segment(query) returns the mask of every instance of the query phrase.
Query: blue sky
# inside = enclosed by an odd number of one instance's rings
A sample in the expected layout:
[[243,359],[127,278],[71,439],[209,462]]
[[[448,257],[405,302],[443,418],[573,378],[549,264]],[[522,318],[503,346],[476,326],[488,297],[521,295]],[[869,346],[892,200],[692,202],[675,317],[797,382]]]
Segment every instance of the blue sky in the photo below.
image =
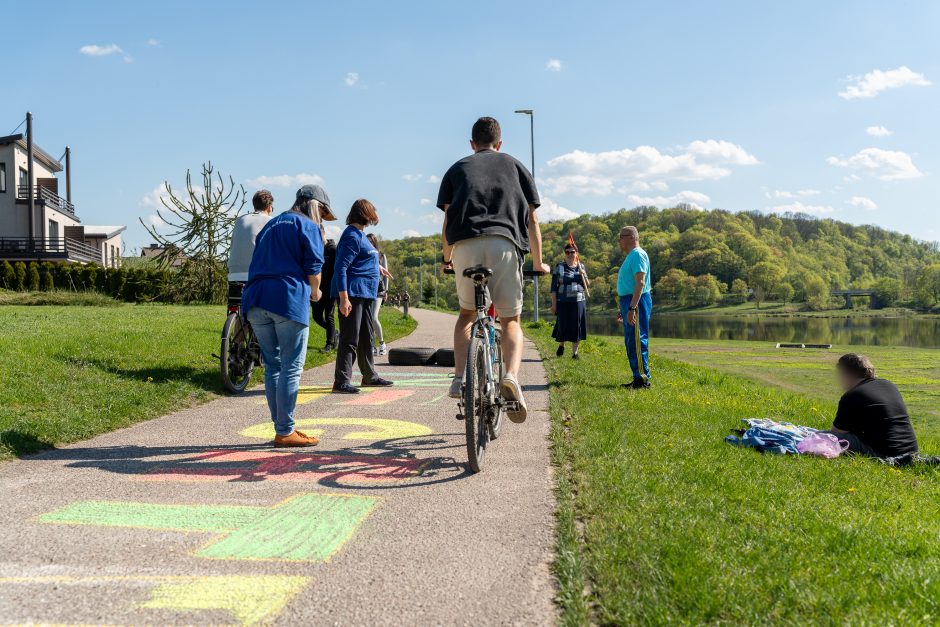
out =
[[479,115],[493,115],[503,123],[504,149],[529,163],[529,126],[517,107],[536,111],[536,173],[545,202],[543,219],[609,211],[641,204],[669,205],[679,202],[733,210],[802,211],[855,223],[872,223],[931,240],[940,239],[937,199],[940,194],[940,4],[928,2],[711,2],[585,2],[554,6],[536,2],[295,2],[4,2],[4,51],[15,53],[0,103],[0,135],[17,126],[28,109],[34,112],[37,142],[55,156],[69,143],[73,152],[73,194],[80,217],[90,224],[126,224],[129,253],[149,240],[136,220],[153,215],[161,182],[182,183],[186,170],[209,160],[252,192],[263,184],[273,191],[278,209],[287,209],[299,183],[321,180],[341,215],[358,196],[371,199],[380,210],[379,233],[388,238],[439,230],[435,178],[466,152],[470,126]]

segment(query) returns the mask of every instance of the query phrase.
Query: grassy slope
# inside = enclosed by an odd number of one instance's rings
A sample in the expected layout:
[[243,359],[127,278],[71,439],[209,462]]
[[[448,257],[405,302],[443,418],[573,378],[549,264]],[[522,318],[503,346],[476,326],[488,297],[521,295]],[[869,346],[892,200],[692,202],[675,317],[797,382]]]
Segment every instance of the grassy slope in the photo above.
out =
[[[932,469],[893,469],[868,459],[850,458],[831,460],[763,455],[725,445],[723,438],[743,417],[766,416],[821,427],[831,422],[833,399],[816,399],[706,367],[654,356],[655,387],[647,391],[620,390],[626,364],[621,343],[614,338],[595,338],[583,348],[583,361],[549,358],[546,362],[552,384],[554,453],[559,469],[559,539],[555,570],[560,580],[564,622],[609,624],[733,622],[758,623],[802,622],[870,624],[940,621],[940,547],[935,540],[940,530],[940,472]],[[933,393],[940,387],[936,374],[923,374],[915,363],[908,372],[900,358],[893,368],[895,378],[923,375]],[[546,356],[555,348],[545,330],[529,331]],[[936,454],[936,434],[922,431]]]
[[[0,454],[0,458],[23,454],[54,445],[83,439],[213,398],[221,392],[218,361],[210,355],[219,351],[219,337],[226,310],[220,306],[119,305],[106,307],[0,306]],[[387,338],[396,338],[410,333],[416,323],[392,309],[383,309],[382,320]],[[332,356],[319,350],[325,341],[322,329],[311,324],[310,346],[316,347],[308,352],[307,368],[331,361]]]

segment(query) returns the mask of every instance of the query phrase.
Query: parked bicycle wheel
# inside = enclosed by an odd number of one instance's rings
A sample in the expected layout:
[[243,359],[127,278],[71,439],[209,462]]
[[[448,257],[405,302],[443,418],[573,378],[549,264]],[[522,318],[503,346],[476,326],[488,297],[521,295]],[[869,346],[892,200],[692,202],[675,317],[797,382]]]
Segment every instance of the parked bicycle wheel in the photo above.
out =
[[235,394],[243,392],[248,386],[255,363],[255,358],[252,354],[250,348],[253,340],[250,326],[244,325],[242,319],[238,313],[233,312],[229,314],[223,327],[221,339],[220,362],[223,385],[228,392]]
[[490,406],[487,390],[486,367],[486,356],[483,345],[483,339],[474,335],[470,342],[467,365],[464,382],[464,419],[469,467],[475,473],[481,471],[490,435],[487,418]]

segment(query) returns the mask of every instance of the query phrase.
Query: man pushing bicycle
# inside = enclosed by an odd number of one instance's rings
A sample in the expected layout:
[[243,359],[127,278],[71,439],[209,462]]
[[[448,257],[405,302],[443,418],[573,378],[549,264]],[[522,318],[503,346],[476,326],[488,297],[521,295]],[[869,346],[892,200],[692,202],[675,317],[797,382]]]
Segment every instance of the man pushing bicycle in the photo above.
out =
[[523,345],[523,336],[520,321],[523,304],[523,285],[522,264],[525,253],[531,253],[534,270],[547,273],[551,270],[542,261],[542,242],[536,211],[540,203],[534,179],[524,165],[510,155],[499,152],[502,144],[500,124],[493,117],[482,117],[473,124],[470,145],[474,152],[451,166],[442,179],[437,204],[444,213],[442,233],[445,270],[453,267],[456,276],[460,313],[454,329],[455,375],[449,391],[450,398],[461,398],[471,328],[476,318],[473,278],[464,276],[464,270],[476,266],[483,266],[493,271],[487,286],[502,326],[501,342],[504,359],[504,373],[500,385],[503,399],[515,402],[507,415],[514,423],[526,420],[527,408],[518,379]]

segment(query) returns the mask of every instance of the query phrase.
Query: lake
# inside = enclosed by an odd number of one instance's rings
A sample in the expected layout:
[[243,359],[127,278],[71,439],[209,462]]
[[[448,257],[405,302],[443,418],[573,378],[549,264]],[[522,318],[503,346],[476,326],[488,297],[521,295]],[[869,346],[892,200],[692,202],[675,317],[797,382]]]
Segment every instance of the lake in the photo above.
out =
[[[741,315],[736,316],[672,313],[658,315],[654,314],[651,323],[651,335],[655,337],[701,339],[754,340],[752,341],[862,345],[905,346],[923,348],[940,348],[940,317],[825,317]],[[614,314],[593,313],[588,315],[589,334],[619,335],[623,332]]]

